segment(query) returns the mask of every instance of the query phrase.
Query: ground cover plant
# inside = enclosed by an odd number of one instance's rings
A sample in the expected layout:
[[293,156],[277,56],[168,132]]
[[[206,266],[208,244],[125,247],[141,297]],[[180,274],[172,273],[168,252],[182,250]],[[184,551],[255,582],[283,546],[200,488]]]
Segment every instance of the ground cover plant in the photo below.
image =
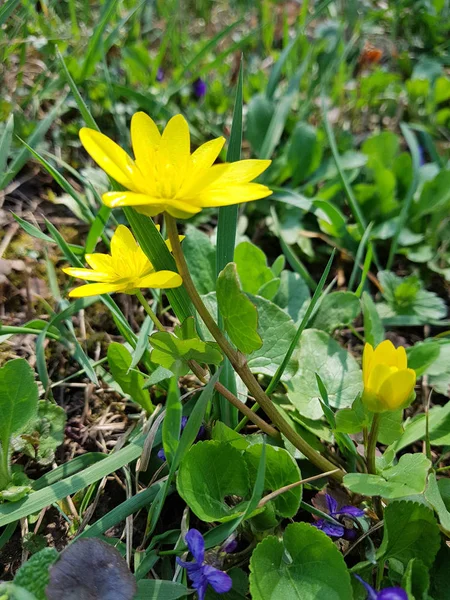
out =
[[8,0],[0,8],[0,215],[0,596],[1,600],[164,599],[444,600],[450,597],[447,575],[450,562],[450,324],[448,306],[450,276],[449,47],[450,5],[448,0],[259,2],[192,2]]

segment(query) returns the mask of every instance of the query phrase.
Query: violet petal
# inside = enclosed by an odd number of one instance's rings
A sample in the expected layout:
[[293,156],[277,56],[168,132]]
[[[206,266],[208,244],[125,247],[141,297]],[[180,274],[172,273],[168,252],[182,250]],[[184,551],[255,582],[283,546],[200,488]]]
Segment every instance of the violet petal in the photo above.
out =
[[185,541],[192,555],[199,564],[203,563],[204,559],[205,546],[202,534],[198,530],[194,529],[190,529],[187,533],[185,537]]
[[327,535],[331,537],[343,537],[345,530],[344,526],[340,525],[334,524],[324,519],[320,519],[311,525],[314,526],[323,531]]
[[366,589],[368,593],[367,600],[377,600],[378,596],[374,589],[358,575],[354,574],[354,575],[358,580]]
[[408,596],[405,590],[399,587],[389,587],[391,588],[386,588],[380,591],[377,596],[376,595],[377,600],[408,600]]
[[326,501],[327,503],[328,511],[330,515],[335,514],[337,509],[338,505],[337,501],[330,495],[329,494],[325,494]]
[[208,582],[217,593],[225,593],[231,590],[232,586],[232,581],[230,576],[226,573],[209,565],[204,565],[203,570]]
[[365,515],[365,514],[364,510],[358,508],[353,506],[345,506],[340,509],[333,514],[338,515],[340,514],[355,517],[361,517]]

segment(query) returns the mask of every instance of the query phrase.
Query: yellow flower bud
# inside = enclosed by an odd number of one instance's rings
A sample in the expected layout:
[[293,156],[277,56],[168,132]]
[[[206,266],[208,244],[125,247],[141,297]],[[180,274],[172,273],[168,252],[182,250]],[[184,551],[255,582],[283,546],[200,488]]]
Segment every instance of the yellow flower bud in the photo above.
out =
[[404,347],[395,348],[391,341],[385,340],[374,349],[370,343],[365,345],[363,356],[363,375],[364,389],[362,397],[362,401],[367,408],[373,412],[381,412],[397,410],[408,406],[414,398],[414,388],[416,381],[416,374],[414,370],[407,368],[407,357]]

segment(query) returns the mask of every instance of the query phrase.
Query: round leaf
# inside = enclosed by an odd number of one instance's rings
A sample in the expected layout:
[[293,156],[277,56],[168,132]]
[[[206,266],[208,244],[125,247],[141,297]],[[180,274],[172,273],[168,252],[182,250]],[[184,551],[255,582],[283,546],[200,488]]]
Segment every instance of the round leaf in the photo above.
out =
[[321,531],[306,523],[294,523],[287,527],[282,540],[270,535],[260,543],[253,552],[250,564],[250,591],[253,600],[274,600],[282,598],[284,600],[315,600],[322,598],[329,600],[349,600],[352,596],[350,577],[342,555],[330,539]]

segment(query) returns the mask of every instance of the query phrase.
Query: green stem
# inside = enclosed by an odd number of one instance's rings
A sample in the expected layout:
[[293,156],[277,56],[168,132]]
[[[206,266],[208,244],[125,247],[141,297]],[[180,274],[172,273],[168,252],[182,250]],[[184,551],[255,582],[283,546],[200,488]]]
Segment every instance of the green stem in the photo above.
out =
[[140,290],[139,290],[134,293],[140,302],[148,316],[150,317],[154,324],[157,329],[162,332],[166,331],[164,327],[152,309]]
[[[282,416],[261,387],[248,366],[245,356],[232,347],[208,311],[196,289],[191,277],[180,245],[176,222],[174,218],[165,213],[168,236],[172,245],[173,255],[175,259],[186,290],[192,302],[198,313],[244,383],[250,393],[279,431],[317,467],[324,472],[335,469],[335,465],[312,448],[289,424]],[[340,469],[331,476],[341,482],[345,473]]]
[[366,459],[368,471],[371,474],[376,474],[376,464],[375,459],[376,445],[380,423],[380,414],[374,414],[371,428],[368,439]]
[[9,462],[9,455],[8,451],[4,451],[0,443],[0,491],[7,488],[5,487],[9,484],[11,480],[11,476]]

